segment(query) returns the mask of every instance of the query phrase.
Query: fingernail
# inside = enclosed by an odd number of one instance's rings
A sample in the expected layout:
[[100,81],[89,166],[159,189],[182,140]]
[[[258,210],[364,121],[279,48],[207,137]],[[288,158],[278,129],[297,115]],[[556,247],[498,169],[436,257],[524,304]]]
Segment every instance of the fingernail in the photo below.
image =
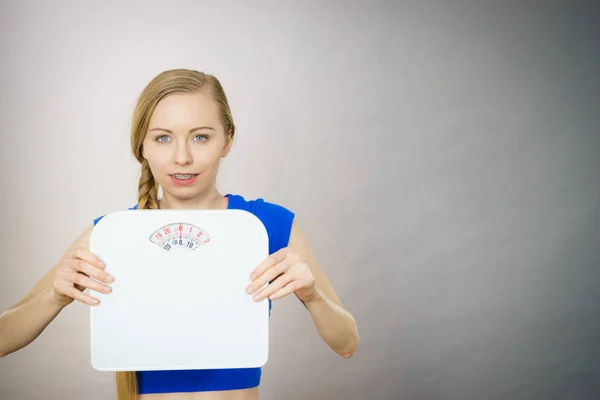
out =
[[101,261],[99,263],[99,267],[101,268],[105,268],[105,263]]
[[93,299],[91,300],[93,304],[97,304],[100,302],[96,299]]
[[255,295],[254,298],[254,300],[261,300],[262,296],[260,295]]
[[112,275],[108,275],[107,277],[107,281],[111,282],[114,281],[114,277]]
[[252,287],[250,286],[247,287],[247,292],[250,293],[252,292]]

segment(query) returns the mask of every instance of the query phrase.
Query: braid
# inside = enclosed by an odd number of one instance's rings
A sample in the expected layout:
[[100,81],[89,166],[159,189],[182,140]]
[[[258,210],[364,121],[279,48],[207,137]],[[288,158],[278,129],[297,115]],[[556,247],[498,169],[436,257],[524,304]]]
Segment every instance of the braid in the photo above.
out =
[[158,186],[151,171],[148,163],[146,159],[143,159],[142,164],[141,174],[138,185],[138,209],[158,209]]
[[138,396],[137,377],[135,371],[120,371],[116,373],[117,396],[118,400],[136,400],[139,398]]
[[[141,174],[138,185],[138,209],[158,209],[158,185],[155,180],[148,163],[146,159],[142,159],[142,165]],[[118,400],[137,400],[138,396],[137,377],[135,371],[118,371],[116,375],[117,394]]]
[[[149,166],[147,160],[143,159],[142,164],[141,174],[138,185],[138,209],[158,209],[158,188]],[[117,394],[118,400],[138,400],[137,376],[134,371],[117,371],[116,376]]]

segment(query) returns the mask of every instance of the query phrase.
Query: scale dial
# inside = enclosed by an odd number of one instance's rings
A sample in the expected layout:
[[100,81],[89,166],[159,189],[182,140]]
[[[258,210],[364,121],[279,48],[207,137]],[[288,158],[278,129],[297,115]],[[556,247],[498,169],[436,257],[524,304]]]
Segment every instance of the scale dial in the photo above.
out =
[[211,239],[208,233],[204,230],[192,224],[180,222],[182,223],[174,223],[163,226],[152,233],[149,238],[151,242],[167,251],[172,251],[178,249],[182,249],[192,251],[209,242]]

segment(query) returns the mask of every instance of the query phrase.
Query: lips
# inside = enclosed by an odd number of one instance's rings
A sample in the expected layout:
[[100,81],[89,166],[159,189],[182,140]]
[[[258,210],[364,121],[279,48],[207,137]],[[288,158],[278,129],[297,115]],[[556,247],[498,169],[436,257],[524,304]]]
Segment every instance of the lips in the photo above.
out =
[[[171,179],[176,185],[183,186],[188,186],[192,184],[197,180],[198,174],[173,174],[169,176],[171,177]],[[181,178],[176,177],[175,175],[181,176],[179,177]]]

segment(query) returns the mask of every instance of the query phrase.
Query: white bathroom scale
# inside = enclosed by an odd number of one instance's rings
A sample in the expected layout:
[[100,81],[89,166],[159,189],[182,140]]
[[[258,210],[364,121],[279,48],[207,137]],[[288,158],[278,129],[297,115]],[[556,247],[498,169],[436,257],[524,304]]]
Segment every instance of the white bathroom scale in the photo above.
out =
[[90,251],[100,257],[106,264],[106,271],[115,277],[111,293],[89,292],[100,300],[100,305],[90,307],[91,363],[96,370],[105,371],[178,370],[187,369],[249,368],[264,366],[268,357],[269,309],[268,299],[257,302],[245,290],[251,281],[249,275],[268,255],[268,236],[264,225],[255,215],[243,210],[136,210],[108,213],[95,226],[90,237]]

